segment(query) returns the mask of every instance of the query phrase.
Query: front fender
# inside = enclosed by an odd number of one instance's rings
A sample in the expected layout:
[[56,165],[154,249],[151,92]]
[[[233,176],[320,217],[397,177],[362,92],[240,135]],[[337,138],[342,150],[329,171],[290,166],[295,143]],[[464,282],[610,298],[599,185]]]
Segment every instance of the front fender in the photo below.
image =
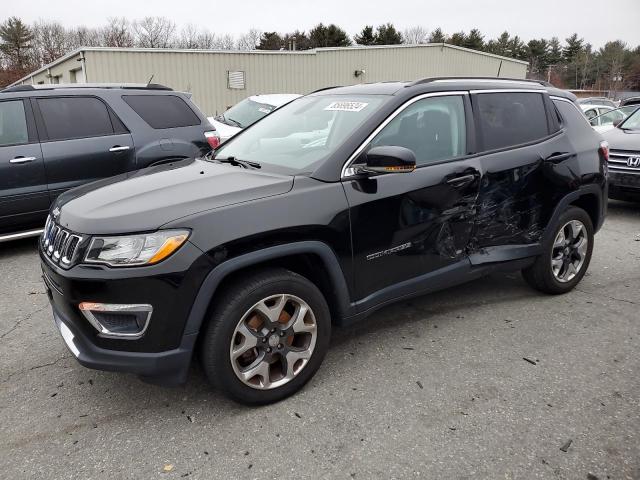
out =
[[352,314],[352,307],[348,294],[348,288],[344,275],[334,252],[327,244],[319,241],[302,241],[270,247],[235,257],[224,262],[215,267],[207,276],[203,282],[197,295],[189,315],[183,335],[187,336],[198,332],[203,322],[208,308],[215,292],[225,277],[237,270],[267,261],[292,255],[308,253],[317,255],[322,261],[327,270],[335,289],[335,294],[337,301],[338,314],[343,318]]

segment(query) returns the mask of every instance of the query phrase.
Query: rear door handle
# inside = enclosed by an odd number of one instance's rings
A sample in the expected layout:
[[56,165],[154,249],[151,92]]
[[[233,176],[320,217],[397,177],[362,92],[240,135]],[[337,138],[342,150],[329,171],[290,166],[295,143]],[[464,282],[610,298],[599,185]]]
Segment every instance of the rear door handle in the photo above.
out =
[[564,152],[562,153],[555,153],[544,159],[545,161],[553,163],[559,163],[563,161],[568,159],[573,156],[573,154],[568,152]]
[[29,157],[19,156],[10,160],[11,165],[12,164],[22,164],[32,162],[36,160],[36,157]]
[[111,147],[109,150],[109,152],[120,152],[125,151],[130,149],[130,147],[128,146],[119,146],[118,145]]
[[452,178],[446,181],[446,183],[454,187],[458,187],[463,186],[470,183],[476,179],[476,175],[472,174],[466,174],[468,175],[464,175]]

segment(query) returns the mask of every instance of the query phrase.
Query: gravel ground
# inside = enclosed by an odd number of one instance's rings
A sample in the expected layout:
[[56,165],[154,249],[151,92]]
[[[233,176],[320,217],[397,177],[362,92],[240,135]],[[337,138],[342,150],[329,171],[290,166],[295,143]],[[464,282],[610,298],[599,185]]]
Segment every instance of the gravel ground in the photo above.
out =
[[400,478],[469,479],[485,478],[640,479],[640,208],[636,205],[613,202],[604,229],[598,234],[590,271],[575,291],[563,296],[549,297],[530,290],[518,274],[498,275],[386,308],[354,327],[334,330],[331,349],[320,371],[301,393],[285,401],[263,408],[246,408],[228,401],[204,384],[203,375],[195,366],[186,385],[172,389],[146,385],[133,376],[87,370],[75,362],[55,328],[39,273],[35,239],[0,245],[0,277],[4,280],[0,297],[0,477],[8,479],[149,478]]

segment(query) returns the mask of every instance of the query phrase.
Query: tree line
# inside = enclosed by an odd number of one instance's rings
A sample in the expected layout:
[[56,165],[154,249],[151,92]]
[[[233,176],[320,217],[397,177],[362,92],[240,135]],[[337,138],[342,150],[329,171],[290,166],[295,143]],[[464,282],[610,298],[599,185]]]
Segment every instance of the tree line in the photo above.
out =
[[556,86],[575,89],[622,90],[640,90],[640,45],[632,49],[620,40],[612,40],[597,50],[576,33],[562,41],[556,37],[533,39],[526,42],[521,38],[506,31],[496,38],[488,39],[477,29],[446,34],[439,27],[430,31],[419,25],[399,31],[391,22],[378,26],[368,25],[352,37],[337,25],[319,23],[308,31],[297,30],[285,33],[252,29],[242,35],[219,34],[191,25],[180,28],[171,20],[165,17],[150,16],[133,22],[123,17],[110,17],[104,26],[97,28],[81,26],[68,28],[56,21],[39,21],[29,25],[14,16],[0,23],[0,86],[8,84],[81,46],[210,49],[235,50],[307,50],[313,48],[406,44],[446,43],[529,62],[528,77],[549,80]]

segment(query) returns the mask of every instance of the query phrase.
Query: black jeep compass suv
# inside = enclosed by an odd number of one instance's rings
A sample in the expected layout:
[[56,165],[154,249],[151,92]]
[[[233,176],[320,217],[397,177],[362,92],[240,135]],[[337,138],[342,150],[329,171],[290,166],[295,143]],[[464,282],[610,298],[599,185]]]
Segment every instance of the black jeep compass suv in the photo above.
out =
[[576,106],[574,96],[541,83],[514,80],[441,78],[405,83],[380,83],[322,90],[296,100],[243,131],[205,158],[183,160],[88,184],[61,195],[53,206],[40,246],[43,275],[50,296],[55,322],[67,345],[81,364],[93,368],[136,373],[148,381],[170,384],[184,382],[193,354],[198,356],[209,380],[233,399],[250,405],[277,401],[301,388],[316,373],[328,348],[332,324],[343,325],[365,317],[386,304],[471,280],[495,271],[522,270],[525,279],[536,289],[555,295],[571,290],[587,272],[597,231],[605,218],[607,191],[607,147]]

